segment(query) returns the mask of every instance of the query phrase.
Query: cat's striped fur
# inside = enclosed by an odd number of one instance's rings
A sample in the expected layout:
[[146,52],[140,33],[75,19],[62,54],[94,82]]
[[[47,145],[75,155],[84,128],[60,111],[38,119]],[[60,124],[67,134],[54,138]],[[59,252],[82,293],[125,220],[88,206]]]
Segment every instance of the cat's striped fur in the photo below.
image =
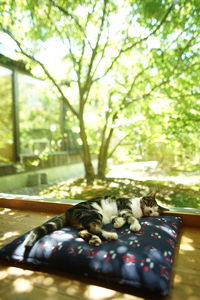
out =
[[115,228],[121,228],[125,223],[129,223],[131,231],[139,231],[141,227],[138,218],[145,216],[159,216],[159,207],[155,199],[155,193],[151,193],[146,196],[138,198],[133,198],[129,199],[127,198],[105,197],[98,198],[82,202],[70,208],[66,212],[55,219],[44,224],[31,231],[23,243],[27,247],[32,247],[37,240],[41,237],[65,226],[71,226],[80,230],[78,234],[92,245],[99,246],[102,242],[102,238],[109,240],[115,240],[118,238],[117,233],[104,230],[102,225],[113,223]]

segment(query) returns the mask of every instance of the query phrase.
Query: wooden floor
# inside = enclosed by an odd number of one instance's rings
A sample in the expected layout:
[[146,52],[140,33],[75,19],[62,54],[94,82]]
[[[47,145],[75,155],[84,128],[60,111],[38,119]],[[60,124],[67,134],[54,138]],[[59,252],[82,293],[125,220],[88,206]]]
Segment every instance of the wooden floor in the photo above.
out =
[[[147,298],[142,298],[126,293],[118,292],[114,290],[100,287],[59,275],[44,273],[12,267],[0,266],[0,300],[53,300],[79,300],[110,300],[115,299],[136,300],[143,299],[147,300]],[[163,298],[166,300],[200,300],[200,281],[199,277],[200,271],[200,229],[186,227],[181,230],[180,243],[176,249],[175,261],[173,269],[173,273],[172,286],[170,296]],[[42,223],[51,217],[53,214],[20,211],[8,208],[0,208],[0,247],[12,240],[19,235]]]

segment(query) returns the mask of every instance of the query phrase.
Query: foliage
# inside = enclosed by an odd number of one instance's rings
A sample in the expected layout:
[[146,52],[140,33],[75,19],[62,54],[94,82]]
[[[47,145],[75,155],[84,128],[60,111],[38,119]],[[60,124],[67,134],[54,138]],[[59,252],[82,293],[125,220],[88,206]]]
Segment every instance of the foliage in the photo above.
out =
[[[82,148],[86,177],[91,178],[95,177],[91,153],[96,153],[98,157],[98,169],[96,174],[100,177],[105,177],[108,159],[113,157],[120,145],[126,143],[125,147],[129,147],[127,153],[133,157],[147,157],[154,154],[161,162],[168,161],[169,150],[176,157],[170,160],[170,164],[184,163],[187,154],[190,158],[199,151],[198,141],[199,133],[196,129],[196,125],[199,120],[199,85],[197,79],[199,75],[199,22],[200,4],[197,0],[183,1],[155,0],[128,0],[124,1],[100,0],[75,1],[51,0],[40,1],[10,0],[2,3],[3,8],[0,15],[0,29],[15,41],[16,49],[20,51],[19,59],[24,58],[34,74],[52,82],[58,94],[68,107],[68,112],[75,122],[74,127],[78,128],[79,138]],[[56,49],[52,50],[56,42]],[[183,159],[179,160],[180,155]]]
[[13,134],[12,117],[12,92],[11,88],[12,82],[11,73],[2,68],[0,68],[0,83],[4,88],[0,90],[0,108],[1,106],[0,113],[0,137],[1,135],[0,143],[0,163],[9,163],[12,161],[13,157],[13,143],[12,138]]
[[53,93],[52,87],[47,83],[37,80],[21,74],[18,74],[18,92],[20,112],[20,138],[21,154],[39,154],[43,153],[43,155],[60,149],[59,145],[61,140],[60,124],[59,111],[59,99],[56,99]]

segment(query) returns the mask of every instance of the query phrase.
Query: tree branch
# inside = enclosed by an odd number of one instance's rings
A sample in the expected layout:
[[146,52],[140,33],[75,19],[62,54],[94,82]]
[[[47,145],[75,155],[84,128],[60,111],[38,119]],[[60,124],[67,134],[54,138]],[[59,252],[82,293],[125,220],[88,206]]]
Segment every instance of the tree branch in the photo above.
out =
[[112,157],[112,156],[117,149],[120,144],[131,134],[129,133],[124,136],[124,137],[119,140],[119,141],[113,148],[109,153],[108,156],[108,158]]
[[[86,45],[85,40],[84,38],[81,52],[81,56],[79,60],[78,67],[78,73],[80,79],[81,77],[82,65],[82,61],[84,56]],[[91,15],[93,14],[96,6],[96,3],[94,3],[92,10],[92,12],[90,13],[88,13],[87,18],[85,25],[85,27],[86,29],[90,20]],[[91,47],[90,47],[91,49],[93,48]]]
[[62,97],[62,98],[66,103],[74,115],[78,118],[79,118],[79,116],[78,114],[64,94],[62,90],[59,85],[53,77],[49,72],[43,63],[41,62],[37,59],[31,54],[28,54],[21,45],[21,43],[7,30],[0,24],[1,30],[12,38],[12,39],[16,44],[20,50],[21,53],[29,59],[39,65],[41,65],[40,66],[46,75],[47,77],[54,85],[55,86]]
[[93,48],[89,40],[88,39],[86,34],[84,30],[78,20],[75,16],[69,13],[69,12],[59,5],[55,3],[56,2],[51,0],[52,5],[59,10],[66,16],[68,17],[72,17],[71,18],[75,23],[79,29],[83,34],[84,35],[84,39],[86,39],[88,43],[89,47],[90,45],[91,50],[93,50]]
[[146,72],[145,71],[151,68],[151,66],[149,66],[143,69],[139,72],[138,72],[134,78],[128,91],[126,94],[126,95],[123,101],[123,102],[127,101],[125,100],[130,97],[134,87],[137,79],[142,75]]
[[147,40],[148,40],[148,38],[155,34],[161,27],[166,21],[168,16],[169,15],[171,11],[174,6],[174,3],[172,3],[169,7],[166,13],[160,22],[155,28],[154,30],[153,30],[146,36],[126,47],[121,49],[112,61],[110,65],[103,74],[95,79],[93,80],[96,81],[97,81],[106,76],[113,67],[114,65],[122,54],[132,49],[136,46]]
[[96,43],[91,56],[89,65],[84,86],[85,91],[87,91],[87,94],[85,98],[85,104],[88,98],[89,93],[89,89],[90,91],[89,87],[88,87],[91,82],[91,73],[93,66],[95,58],[97,54],[97,49],[98,51],[99,44],[101,37],[104,25],[106,13],[106,9],[107,3],[108,0],[104,0],[103,12],[102,14],[101,21],[98,34],[97,37]]
[[[104,57],[105,52],[109,42],[109,38],[110,36],[109,31],[110,33],[109,28],[109,26],[107,26],[108,31],[106,41],[102,50],[101,55],[96,65],[92,75],[91,77],[94,78],[94,76],[97,70],[99,65],[100,65],[101,62]],[[94,83],[94,80],[93,81]]]

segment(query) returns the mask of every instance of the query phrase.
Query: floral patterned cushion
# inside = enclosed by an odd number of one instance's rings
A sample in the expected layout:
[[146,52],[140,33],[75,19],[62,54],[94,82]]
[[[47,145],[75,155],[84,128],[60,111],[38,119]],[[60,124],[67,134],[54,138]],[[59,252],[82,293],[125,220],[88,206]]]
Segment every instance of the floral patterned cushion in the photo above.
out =
[[140,218],[141,230],[136,233],[131,232],[126,225],[119,229],[114,229],[112,225],[104,226],[109,230],[118,232],[119,239],[115,241],[106,241],[101,245],[97,247],[90,245],[78,236],[78,231],[72,228],[68,227],[63,228],[43,237],[28,251],[24,248],[23,243],[27,233],[19,237],[4,247],[0,249],[0,259],[8,262],[13,265],[16,261],[19,265],[35,264],[39,270],[42,265],[53,270],[63,271],[67,274],[74,274],[85,277],[100,284],[108,284],[119,287],[119,285],[126,287],[127,292],[133,293],[139,290],[165,295],[169,294],[170,281],[175,245],[177,238],[178,229],[182,218],[173,216],[163,216],[159,217]]

